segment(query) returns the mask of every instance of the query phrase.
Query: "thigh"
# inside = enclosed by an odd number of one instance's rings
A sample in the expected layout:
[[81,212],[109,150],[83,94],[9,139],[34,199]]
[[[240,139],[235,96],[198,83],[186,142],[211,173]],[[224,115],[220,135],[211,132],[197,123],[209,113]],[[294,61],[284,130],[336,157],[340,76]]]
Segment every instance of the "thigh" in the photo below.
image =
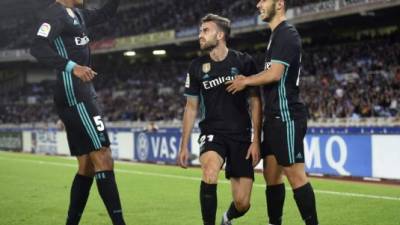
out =
[[253,179],[244,177],[240,178],[230,178],[232,191],[232,196],[235,201],[245,202],[249,203],[250,201],[253,184]]
[[58,109],[59,115],[65,126],[67,135],[68,142],[70,147],[71,155],[78,156],[88,154],[93,151],[99,150],[104,147],[109,147],[110,144],[107,132],[104,123],[101,119],[99,111],[95,103],[84,103],[82,102],[72,107],[68,107],[60,109]]
[[202,181],[203,181],[209,184],[215,184],[218,182],[218,178],[219,172],[220,171],[222,167],[224,162],[223,160],[217,152],[212,150],[209,150],[200,156],[200,160],[202,172]]
[[278,165],[278,163],[274,155],[267,155],[263,160],[263,172],[264,178],[268,186],[269,185],[275,185],[283,183],[283,170],[282,166]]
[[86,132],[76,107],[65,107],[67,108],[57,109],[60,118],[64,124],[68,143],[71,155],[74,156],[81,156],[89,153],[94,147],[89,141],[89,137]]
[[287,167],[296,163],[304,163],[304,154],[303,139],[305,134],[306,128],[303,121],[283,121],[279,119],[273,119],[269,121],[269,133],[267,133],[269,140],[269,147],[272,153],[275,157],[279,165]]
[[271,135],[274,133],[273,128],[270,122],[269,121],[265,121],[263,125],[262,136],[262,142],[260,147],[261,147],[260,151],[261,155],[260,155],[263,159],[267,157],[268,156],[274,155],[274,154],[271,148],[272,143],[271,143],[273,140]]
[[204,134],[202,133],[199,138],[198,143],[199,141],[200,151],[200,160],[202,157],[202,155],[211,151],[217,153],[219,157],[223,160],[222,163],[226,162],[225,161],[227,151],[227,147],[224,142],[222,137],[218,135],[210,134]]
[[239,178],[246,177],[254,180],[254,170],[251,157],[248,159],[246,159],[247,152],[251,144],[250,142],[242,142],[234,141],[226,138],[226,142],[228,147],[227,157],[227,161],[225,170],[227,179],[234,178]]

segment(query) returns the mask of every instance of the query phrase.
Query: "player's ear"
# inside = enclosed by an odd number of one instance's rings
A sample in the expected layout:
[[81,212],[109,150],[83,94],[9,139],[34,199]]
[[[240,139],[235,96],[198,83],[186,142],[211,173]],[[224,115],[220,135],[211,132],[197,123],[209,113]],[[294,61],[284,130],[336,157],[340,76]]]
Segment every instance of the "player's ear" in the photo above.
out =
[[217,39],[220,40],[224,39],[225,37],[225,36],[224,32],[220,31],[218,31],[217,35]]
[[278,10],[282,10],[283,9],[285,5],[283,4],[285,4],[283,0],[277,0],[276,9]]

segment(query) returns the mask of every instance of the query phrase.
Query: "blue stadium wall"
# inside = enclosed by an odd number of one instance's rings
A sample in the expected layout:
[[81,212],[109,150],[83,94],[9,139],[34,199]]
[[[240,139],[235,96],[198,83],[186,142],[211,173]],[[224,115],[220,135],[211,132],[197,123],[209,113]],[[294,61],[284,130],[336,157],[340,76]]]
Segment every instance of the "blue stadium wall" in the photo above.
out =
[[[400,127],[371,127],[315,128],[311,127],[304,141],[305,157],[307,172],[311,174],[341,176],[363,177],[393,179],[400,179]],[[148,132],[138,129],[116,128],[109,128],[109,133],[114,159],[151,163],[175,164],[181,138],[180,128],[161,129],[156,132]],[[54,129],[0,129],[0,150],[21,151],[29,153],[60,155],[69,155],[69,151],[65,132]],[[198,157],[199,153],[199,147],[197,141],[199,133],[195,131],[190,138],[191,165],[199,165]],[[262,168],[260,163],[257,168]]]

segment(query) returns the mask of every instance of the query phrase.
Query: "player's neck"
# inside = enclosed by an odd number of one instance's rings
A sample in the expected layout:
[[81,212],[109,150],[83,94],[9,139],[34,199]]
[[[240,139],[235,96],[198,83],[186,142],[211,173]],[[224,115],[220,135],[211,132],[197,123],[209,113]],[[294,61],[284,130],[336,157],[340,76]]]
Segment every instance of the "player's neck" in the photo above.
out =
[[65,0],[57,0],[55,1],[67,8],[73,8],[74,7],[73,3],[69,2],[71,1]]
[[222,61],[227,57],[229,50],[226,45],[220,45],[216,47],[209,53],[211,59],[214,61],[218,62]]
[[278,15],[276,16],[275,16],[269,24],[270,27],[273,32],[277,26],[281,23],[286,20],[286,16],[284,15]]

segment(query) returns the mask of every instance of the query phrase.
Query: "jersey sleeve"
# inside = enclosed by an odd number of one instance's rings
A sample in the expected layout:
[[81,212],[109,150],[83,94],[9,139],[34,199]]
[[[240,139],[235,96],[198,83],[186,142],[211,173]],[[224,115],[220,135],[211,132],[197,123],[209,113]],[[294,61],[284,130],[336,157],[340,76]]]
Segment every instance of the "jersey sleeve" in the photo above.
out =
[[252,56],[248,55],[250,54],[245,53],[244,56],[243,63],[244,61],[243,68],[243,72],[242,72],[244,76],[249,76],[257,74],[258,72],[257,66],[255,61]]
[[82,15],[83,15],[86,26],[88,27],[107,22],[109,20],[116,14],[119,4],[120,0],[108,0],[106,4],[102,7],[99,9],[92,10],[84,9],[78,11],[82,13]]
[[292,35],[287,33],[279,33],[279,35],[278,36],[274,38],[274,43],[272,43],[271,48],[271,62],[280,63],[285,65],[286,66],[290,66],[290,65],[298,56],[300,52],[300,44],[298,40]]
[[192,62],[189,68],[189,71],[188,71],[185,83],[185,88],[184,95],[187,97],[198,97],[200,94],[200,83],[196,76],[195,71],[196,73],[195,67],[195,63]]
[[[255,61],[252,56],[248,55],[250,54],[245,53],[244,60],[243,59],[244,63],[243,75],[245,76],[249,76],[256,75],[258,72],[257,66]],[[259,94],[259,87],[257,86],[251,86],[246,88],[248,96],[260,95]]]
[[[31,47],[30,52],[39,62],[51,68],[59,70],[64,70],[68,72],[71,72],[76,63],[67,59],[67,58],[62,56],[62,52],[63,45],[58,39],[61,33],[64,28],[64,22],[61,17],[52,17],[51,15],[47,15],[47,16],[41,19],[35,35],[33,43]],[[61,53],[57,53],[52,47],[53,43],[57,49]]]

